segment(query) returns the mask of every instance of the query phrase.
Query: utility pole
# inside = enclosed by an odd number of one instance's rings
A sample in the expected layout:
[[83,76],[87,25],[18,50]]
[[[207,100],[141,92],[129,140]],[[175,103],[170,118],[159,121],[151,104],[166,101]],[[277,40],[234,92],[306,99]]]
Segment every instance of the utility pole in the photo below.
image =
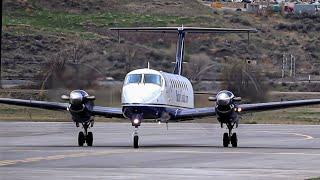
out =
[[[0,89],[2,89],[2,58],[0,58]],[[1,47],[2,45],[2,32],[3,28],[2,30],[3,25],[2,27],[3,24],[2,19],[1,17],[1,35],[0,33],[1,37]],[[1,1],[1,12],[3,12],[3,1]]]
[[293,75],[293,61],[291,53],[290,55],[290,77],[294,76]]
[[295,77],[295,72],[296,74],[295,70],[296,72],[295,68],[296,70],[296,65],[295,58],[291,53],[290,56],[290,64],[291,62],[290,67],[290,77]]
[[285,54],[283,54],[282,65],[282,78],[284,78],[285,74]]
[[296,76],[296,60],[295,56],[293,56],[294,63],[294,67],[293,74],[295,78]]

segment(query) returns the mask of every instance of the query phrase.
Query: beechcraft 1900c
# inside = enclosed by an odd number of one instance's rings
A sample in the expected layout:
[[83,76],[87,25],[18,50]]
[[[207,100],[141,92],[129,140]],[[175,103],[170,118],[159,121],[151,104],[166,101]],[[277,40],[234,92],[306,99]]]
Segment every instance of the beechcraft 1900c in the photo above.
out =
[[90,95],[82,90],[75,90],[71,92],[69,96],[65,95],[61,97],[66,103],[4,98],[0,98],[0,103],[46,109],[51,110],[65,110],[70,112],[72,119],[78,127],[80,123],[85,131],[79,131],[78,140],[78,145],[82,147],[85,143],[89,146],[93,146],[93,134],[87,130],[93,126],[94,116],[103,116],[109,118],[115,117],[128,119],[134,128],[133,139],[133,147],[138,149],[139,143],[138,128],[145,119],[154,119],[158,121],[165,122],[181,120],[189,120],[204,117],[212,117],[216,116],[222,128],[225,123],[228,130],[223,136],[223,146],[228,147],[231,143],[232,147],[237,147],[238,141],[236,133],[231,132],[234,128],[238,127],[240,113],[245,112],[260,111],[277,109],[308,105],[320,104],[320,99],[299,100],[250,104],[239,104],[241,98],[235,96],[232,92],[224,90],[219,92],[215,98],[210,99],[216,101],[216,105],[211,107],[194,108],[194,94],[192,84],[187,78],[182,76],[184,53],[184,41],[187,33],[248,33],[258,32],[254,29],[239,29],[217,28],[177,27],[140,27],[138,28],[112,28],[113,31],[142,32],[178,33],[177,43],[176,60],[173,73],[168,73],[147,68],[143,69],[139,69],[129,72],[126,76],[123,84],[121,101],[122,107],[117,108],[97,106],[94,103],[95,97]]

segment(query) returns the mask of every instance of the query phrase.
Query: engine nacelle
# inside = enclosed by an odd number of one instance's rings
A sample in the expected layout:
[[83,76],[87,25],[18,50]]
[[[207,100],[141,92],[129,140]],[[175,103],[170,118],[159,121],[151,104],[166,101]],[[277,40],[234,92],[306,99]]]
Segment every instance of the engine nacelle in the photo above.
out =
[[92,112],[94,104],[95,97],[93,96],[89,96],[89,94],[83,90],[75,90],[71,92],[69,96],[65,95],[62,95],[61,98],[62,99],[69,102],[68,111],[71,113],[73,121],[78,122],[83,122],[90,121],[92,116],[91,112]]
[[216,96],[217,97],[210,97],[209,100],[214,101],[216,101],[216,105],[215,109],[218,116],[218,120],[221,122],[225,123],[229,121],[233,121],[237,116],[236,112],[240,112],[241,110],[241,108],[237,108],[237,104],[236,106],[235,102],[241,101],[241,97],[235,97],[233,93],[229,91],[223,90],[224,91],[220,91]]

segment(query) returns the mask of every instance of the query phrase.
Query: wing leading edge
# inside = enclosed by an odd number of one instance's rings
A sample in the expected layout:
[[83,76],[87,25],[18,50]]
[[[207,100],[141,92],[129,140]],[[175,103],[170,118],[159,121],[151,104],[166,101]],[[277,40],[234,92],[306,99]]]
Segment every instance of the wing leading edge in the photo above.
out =
[[186,120],[190,120],[195,118],[199,118],[206,117],[214,116],[216,115],[215,108],[213,107],[206,107],[202,108],[186,109],[180,109],[175,112],[175,116],[171,117],[172,120],[177,120],[181,121]]
[[[0,103],[5,104],[21,106],[37,108],[42,109],[53,110],[60,111],[67,110],[67,109],[69,105],[68,103],[52,102],[44,101],[26,100],[20,99],[0,98]],[[98,106],[94,106],[92,111],[92,115],[96,115],[100,116],[111,117],[123,118],[122,109],[120,108],[106,107]]]
[[255,111],[260,111],[273,110],[286,108],[295,107],[301,106],[312,105],[320,104],[320,99],[311,99],[307,100],[300,100],[288,101],[272,102],[264,103],[246,104],[242,104],[238,106],[242,109],[242,112]]
[[[315,105],[320,104],[320,99],[311,99],[307,100],[300,100],[288,101],[274,102],[262,103],[246,104],[242,104],[238,105],[242,110],[243,113],[248,112],[266,111],[271,110],[282,109],[286,108],[303,106],[310,105]],[[216,115],[216,111],[214,107],[204,107],[206,108],[185,109],[181,109],[176,112],[175,111],[175,116],[172,117],[172,120],[190,120],[196,118],[209,117],[214,116]]]
[[113,117],[118,118],[124,118],[122,111],[122,108],[111,107],[95,106],[94,105],[92,113],[95,115],[108,117],[111,118]]
[[[263,111],[280,109],[294,107],[320,104],[320,99],[312,99],[308,100],[300,100],[290,101],[272,102],[264,103],[246,104],[242,104],[238,105],[242,110],[243,113],[248,112]],[[5,104],[21,106],[60,111],[67,110],[69,103],[52,102],[44,101],[26,100],[20,99],[0,98],[0,103]],[[210,117],[215,116],[216,112],[214,107],[203,107],[205,108],[184,109],[180,109],[172,113],[175,115],[170,118],[173,120],[190,120],[195,118]],[[114,117],[119,118],[124,118],[122,111],[122,108],[107,107],[99,106],[94,106],[92,111],[92,115],[102,116],[110,118]]]
[[68,106],[68,104],[66,103],[52,102],[44,101],[28,100],[18,99],[4,98],[0,98],[0,103],[5,104],[13,105],[30,107],[43,109],[54,110],[67,110]]

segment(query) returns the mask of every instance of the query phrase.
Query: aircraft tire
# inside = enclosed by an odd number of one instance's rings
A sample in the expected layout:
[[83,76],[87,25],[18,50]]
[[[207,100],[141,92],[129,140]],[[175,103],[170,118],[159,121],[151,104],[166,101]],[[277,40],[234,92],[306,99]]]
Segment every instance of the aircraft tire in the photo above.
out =
[[223,145],[224,147],[228,147],[228,146],[230,142],[228,133],[224,133],[223,136]]
[[83,132],[81,132],[83,131],[79,132],[78,137],[78,144],[79,146],[83,146],[83,145],[85,142],[85,137]]
[[133,141],[133,147],[135,148],[139,148],[139,141],[138,143],[139,139],[139,136],[134,136]]
[[233,133],[231,137],[231,141],[232,147],[237,147],[237,141],[238,143],[237,134],[235,133]]
[[88,146],[92,146],[93,144],[93,133],[92,132],[88,132],[88,134],[86,138],[86,142]]

